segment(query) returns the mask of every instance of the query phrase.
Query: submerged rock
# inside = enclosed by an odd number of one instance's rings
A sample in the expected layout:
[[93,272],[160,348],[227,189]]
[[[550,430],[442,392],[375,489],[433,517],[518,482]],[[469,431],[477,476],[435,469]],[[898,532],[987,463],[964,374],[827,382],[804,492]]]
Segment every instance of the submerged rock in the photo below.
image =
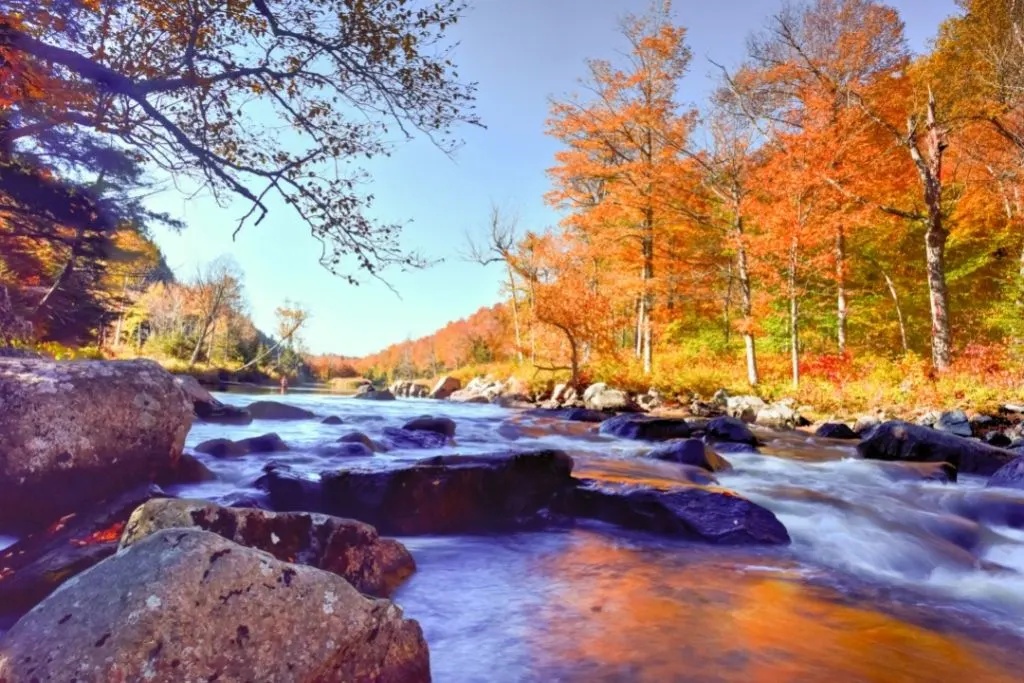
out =
[[526,411],[524,414],[529,416],[577,422],[601,423],[612,418],[608,413],[584,408],[534,408]]
[[247,409],[254,419],[269,420],[294,420],[309,419],[315,417],[314,412],[299,407],[285,404],[274,401],[258,401],[247,406]]
[[0,552],[0,615],[18,615],[30,609],[67,580],[114,554],[123,529],[132,513],[137,507],[154,497],[164,495],[158,487],[142,486],[129,492],[64,517],[47,529],[30,535]]
[[324,418],[320,423],[327,425],[339,425],[344,424],[344,420],[337,416],[332,415]]
[[388,450],[373,440],[362,432],[351,432],[341,437],[336,441],[339,443],[348,443],[361,444],[365,446],[372,452],[380,452]]
[[381,390],[377,390],[370,386],[360,387],[360,391],[353,397],[357,399],[372,401],[392,401],[396,400],[395,395],[387,389]]
[[192,403],[195,416],[202,421],[212,423],[238,425],[246,425],[251,423],[253,418],[248,410],[225,404],[213,397],[194,377],[186,375],[175,376],[175,381]]
[[268,453],[286,451],[290,449],[277,433],[269,433],[263,435],[234,441],[222,438],[208,440],[197,445],[194,450],[218,458],[225,458],[238,457],[255,453]]
[[442,376],[435,384],[432,390],[429,392],[428,397],[434,399],[443,400],[449,398],[451,394],[457,391],[461,388],[461,383],[458,379],[448,376]]
[[728,471],[732,469],[730,463],[715,452],[699,439],[688,439],[671,442],[647,453],[646,457],[659,460],[680,463],[701,468],[710,472],[717,472]]
[[770,511],[744,498],[728,492],[694,487],[667,491],[609,486],[595,482],[584,482],[582,486],[575,491],[570,503],[573,514],[633,529],[724,545],[747,545],[754,544],[777,545],[788,544],[790,540],[787,530]]
[[162,486],[171,486],[185,484],[193,484],[216,480],[217,476],[207,466],[194,456],[188,453],[182,453],[175,465],[159,473],[156,479],[156,483]]
[[456,423],[451,419],[444,417],[435,417],[427,415],[412,420],[406,423],[403,427],[404,430],[411,431],[428,431],[443,435],[449,438],[454,436],[456,429]]
[[175,466],[192,420],[193,407],[170,374],[152,361],[82,361],[60,362],[30,359],[4,359],[0,361],[0,529],[36,530],[60,517],[153,480],[157,474]]
[[1024,490],[1024,457],[1017,457],[1002,467],[993,474],[985,486],[989,487],[1010,488]]
[[654,441],[662,441],[689,437],[692,430],[686,420],[675,418],[663,418],[640,415],[623,414],[616,416],[601,423],[600,433],[627,439]]
[[322,444],[314,449],[317,454],[329,457],[353,458],[364,457],[372,457],[375,451],[364,444],[356,442],[337,442],[332,444]]
[[754,446],[758,445],[758,440],[744,422],[737,418],[731,417],[721,417],[711,420],[707,425],[705,431],[705,437],[710,441],[714,442],[718,441],[747,444]]
[[1016,457],[1012,452],[990,446],[981,442],[928,428],[894,420],[878,426],[857,447],[861,456],[867,459],[918,462],[949,462],[961,472],[990,475]]
[[160,499],[150,501],[134,511],[120,540],[120,548],[126,548],[163,529],[176,528],[191,528],[209,531],[241,545],[267,552],[280,560],[314,567],[342,576],[360,592],[379,597],[386,597],[415,570],[415,562],[405,546],[394,540],[381,538],[372,526],[353,520],[301,512],[276,513],[253,509],[223,507],[202,501],[191,500]]
[[432,449],[441,448],[449,444],[449,438],[444,434],[432,431],[403,429],[387,427],[382,430],[383,441],[389,449]]
[[844,440],[856,440],[860,438],[857,433],[848,425],[844,423],[824,423],[816,430],[815,435],[819,437],[826,438]]
[[957,468],[949,462],[888,462],[882,461],[877,463],[888,477],[894,481],[906,481],[917,482],[928,481],[944,483],[957,483]]
[[401,610],[390,601],[368,599],[337,575],[309,567],[281,562],[269,554],[242,547],[215,534],[193,530],[170,529],[155,533],[70,581],[12,627],[0,645],[0,680],[12,682],[75,680],[99,683],[109,681],[292,681],[334,683],[371,680],[387,683],[430,681],[429,655],[418,623],[403,618]]

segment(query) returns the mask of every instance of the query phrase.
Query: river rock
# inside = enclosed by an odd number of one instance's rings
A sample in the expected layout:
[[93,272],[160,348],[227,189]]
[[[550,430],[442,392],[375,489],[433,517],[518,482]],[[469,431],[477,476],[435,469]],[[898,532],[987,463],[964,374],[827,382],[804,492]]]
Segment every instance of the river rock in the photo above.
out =
[[258,401],[249,405],[247,409],[254,419],[267,420],[294,420],[309,419],[315,417],[314,413],[306,409],[273,401]]
[[754,421],[757,425],[777,429],[793,429],[803,424],[804,420],[797,410],[790,406],[783,403],[776,403],[765,407],[758,410]]
[[744,422],[737,418],[723,416],[710,421],[705,430],[705,438],[712,442],[728,442],[746,444],[753,446],[758,445],[758,440]]
[[716,453],[702,441],[698,439],[687,439],[670,442],[647,453],[645,457],[665,461],[679,463],[701,468],[710,472],[717,472],[728,471],[732,469],[730,463]]
[[616,416],[601,423],[600,428],[601,433],[621,438],[652,441],[662,441],[689,437],[691,431],[690,426],[685,420],[676,418],[663,418],[641,415],[624,414]]
[[133,510],[155,496],[163,496],[159,488],[148,485],[144,485],[118,496],[62,518],[49,528],[29,535],[0,552],[0,616],[18,616],[34,606],[67,580],[114,554],[117,550],[118,540]]
[[277,433],[269,433],[260,436],[243,439],[237,441],[221,438],[205,441],[197,445],[193,450],[219,458],[225,458],[238,457],[255,453],[269,453],[286,451],[290,449]]
[[595,519],[623,527],[722,545],[784,545],[790,542],[787,530],[770,511],[744,498],[729,492],[694,487],[665,491],[650,489],[636,489],[588,481],[584,481],[571,498],[572,511],[577,516]]
[[61,362],[32,359],[0,359],[0,530],[36,530],[60,517],[154,480],[157,473],[175,466],[192,420],[192,406],[172,375],[150,360]]
[[341,577],[313,568],[281,562],[269,554],[242,547],[207,531],[169,529],[155,533],[68,582],[17,623],[0,644],[0,679],[12,683],[67,680],[95,683],[114,681],[280,681],[337,683],[359,681],[398,683],[430,681],[429,655],[418,623],[403,618],[401,610],[390,601],[367,599]]
[[417,462],[410,466],[386,471],[356,469],[324,473],[318,483],[303,479],[286,469],[273,469],[262,482],[269,492],[274,509],[297,509],[314,510],[368,522],[385,534],[406,535],[493,532],[534,525],[543,521],[550,505],[573,488],[575,481],[571,476],[572,459],[557,450],[531,453],[477,456],[441,456]]
[[436,417],[425,415],[412,420],[406,423],[403,427],[404,430],[411,431],[425,431],[434,432],[445,436],[449,438],[454,437],[456,429],[456,423],[451,419],[444,417]]
[[321,422],[321,424],[330,425],[334,426],[343,424],[344,420],[338,416],[333,415],[324,418]]
[[406,398],[423,398],[427,396],[430,391],[429,387],[409,380],[401,380],[393,383],[388,390],[397,397]]
[[192,403],[194,415],[201,421],[212,423],[236,425],[248,425],[254,419],[248,410],[223,403],[211,395],[194,377],[186,375],[175,376],[175,381]]
[[388,449],[432,449],[441,448],[449,444],[450,439],[445,434],[423,430],[411,430],[389,427],[382,429],[383,441]]
[[368,457],[372,457],[376,451],[361,443],[337,442],[332,444],[321,444],[314,449],[317,454],[329,457],[351,458]]
[[898,421],[891,421],[878,426],[857,447],[861,456],[867,459],[918,462],[949,462],[961,472],[990,475],[1015,458],[1015,454],[1009,451],[993,447],[976,440],[968,439],[930,428]]
[[984,434],[983,441],[989,445],[999,448],[1008,448],[1013,445],[1013,441],[1005,433],[998,431],[991,431]]
[[378,597],[386,597],[415,570],[415,562],[405,546],[391,539],[381,539],[375,528],[361,522],[324,515],[299,512],[276,513],[253,509],[222,507],[202,500],[155,499],[134,510],[120,540],[120,548],[126,548],[163,529],[188,528],[209,531],[241,545],[267,552],[282,561],[311,566],[340,575],[361,592]]
[[373,401],[392,401],[396,400],[395,395],[387,389],[381,390],[377,390],[370,386],[365,387],[360,387],[360,390],[355,394],[354,398],[362,400]]
[[844,423],[825,423],[818,427],[815,433],[817,437],[844,440],[856,440],[860,438],[856,432],[848,425]]
[[964,411],[949,411],[941,413],[933,425],[934,429],[964,437],[969,437],[973,435],[971,424],[968,417]]
[[351,432],[341,437],[336,441],[339,443],[355,443],[364,445],[373,452],[385,452],[387,448],[373,440],[366,435],[360,432]]
[[583,395],[584,404],[588,409],[611,412],[634,411],[640,409],[629,394],[621,390],[610,388],[604,383],[596,383],[589,386]]
[[664,401],[662,395],[654,388],[650,388],[647,392],[636,397],[636,402],[642,410],[650,412],[664,406]]
[[867,434],[869,432],[881,424],[882,422],[879,417],[872,415],[862,415],[857,418],[854,425],[853,430],[859,437],[864,438]]
[[1024,457],[1017,457],[1002,467],[993,474],[985,486],[989,487],[1011,488],[1024,490]]
[[726,415],[740,420],[747,423],[754,423],[760,411],[766,407],[765,401],[756,396],[736,396],[736,397],[726,397]]
[[186,484],[193,484],[216,480],[217,476],[202,462],[194,456],[184,451],[173,466],[159,472],[155,482],[161,486],[170,486]]
[[433,399],[444,400],[450,397],[450,395],[461,388],[461,382],[456,378],[448,376],[443,376],[437,380],[433,389],[429,392],[428,397]]

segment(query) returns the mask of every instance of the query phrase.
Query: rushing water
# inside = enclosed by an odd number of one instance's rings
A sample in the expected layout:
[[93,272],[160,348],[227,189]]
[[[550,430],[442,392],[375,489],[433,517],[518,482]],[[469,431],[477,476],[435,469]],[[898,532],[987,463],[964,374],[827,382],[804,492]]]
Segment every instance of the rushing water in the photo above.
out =
[[[1024,638],[1024,492],[984,490],[983,481],[964,476],[957,485],[902,480],[883,464],[856,459],[852,446],[796,435],[765,434],[763,453],[725,453],[735,470],[716,475],[719,483],[773,510],[794,539],[790,547],[758,550],[713,548],[594,524],[542,532],[490,536],[403,538],[416,558],[419,570],[393,597],[425,629],[436,681],[552,681],[807,680],[824,678],[862,681],[1021,680],[1015,664]],[[257,422],[243,428],[198,423],[188,436],[188,447],[213,437],[241,438],[275,430],[290,446],[289,452],[222,460],[201,457],[220,479],[175,492],[229,504],[257,494],[254,485],[269,457],[310,473],[349,466],[382,467],[441,453],[473,453],[560,448],[574,456],[577,473],[673,488],[688,480],[681,465],[637,459],[651,445],[597,435],[595,425],[533,418],[492,406],[415,401],[367,402],[336,396],[289,394],[282,401],[343,419],[344,425],[327,426],[316,420]],[[449,416],[457,422],[456,446],[432,451],[394,451],[365,459],[332,458],[321,448],[355,429],[377,439],[382,430],[424,413]],[[255,397],[226,393],[220,399],[243,406]]]

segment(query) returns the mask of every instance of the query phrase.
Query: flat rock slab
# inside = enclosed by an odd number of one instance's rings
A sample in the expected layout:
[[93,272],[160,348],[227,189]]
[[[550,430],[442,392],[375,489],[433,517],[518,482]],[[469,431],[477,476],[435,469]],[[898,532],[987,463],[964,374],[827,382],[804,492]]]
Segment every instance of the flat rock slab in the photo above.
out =
[[378,597],[386,597],[415,570],[415,562],[405,546],[395,540],[382,538],[372,526],[353,520],[302,512],[278,513],[252,509],[223,507],[202,501],[190,500],[159,499],[151,501],[135,510],[127,524],[120,542],[121,548],[126,548],[163,529],[176,528],[193,528],[211,532],[244,546],[268,552],[279,560],[315,567],[342,576],[360,592]]
[[1017,457],[1015,453],[976,441],[926,427],[893,420],[880,425],[871,431],[857,447],[859,454],[866,459],[917,462],[949,462],[960,472],[991,475]]
[[570,457],[557,450],[530,453],[478,456],[441,456],[419,461],[407,467],[393,470],[351,470],[323,473],[318,481],[293,474],[284,468],[272,468],[260,482],[269,491],[272,507],[282,510],[308,510],[357,519],[373,525],[382,533],[400,535],[482,533],[527,527],[543,522],[549,505],[575,485]]
[[647,488],[640,489],[583,481],[571,499],[570,511],[574,516],[595,519],[627,528],[720,545],[783,545],[791,542],[788,533],[772,512],[742,497],[723,490],[691,487],[665,491]]
[[155,533],[68,582],[17,623],[0,642],[0,679],[9,683],[76,681],[87,683],[122,681],[261,681],[339,683],[374,680],[383,683],[414,683],[430,681],[428,650],[418,623],[404,618],[400,609],[390,601],[367,599],[339,576],[313,568],[282,562],[268,554],[237,545],[217,535],[205,531],[170,529]]
[[171,374],[152,361],[51,361],[27,359],[1,359],[0,368],[0,530],[34,531],[45,527],[58,518],[153,480],[158,473],[173,468],[180,454],[193,417],[192,405]]

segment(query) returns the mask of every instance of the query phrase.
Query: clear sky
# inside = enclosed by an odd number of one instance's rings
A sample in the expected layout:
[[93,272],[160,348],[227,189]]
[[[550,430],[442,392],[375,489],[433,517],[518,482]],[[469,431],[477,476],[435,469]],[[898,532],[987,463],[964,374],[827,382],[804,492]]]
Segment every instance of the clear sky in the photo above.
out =
[[[372,163],[374,214],[388,221],[412,221],[404,233],[403,245],[444,261],[426,270],[408,273],[392,272],[388,277],[401,299],[375,280],[354,288],[318,265],[319,245],[300,221],[283,208],[271,213],[260,226],[246,228],[234,242],[231,235],[241,207],[219,208],[210,198],[187,198],[170,190],[153,201],[158,207],[184,219],[189,227],[181,234],[157,231],[156,239],[179,278],[191,276],[199,265],[229,252],[244,270],[246,292],[254,322],[268,333],[275,329],[273,310],[286,298],[303,303],[313,314],[303,338],[310,351],[363,355],[404,339],[422,336],[499,299],[501,269],[462,262],[459,255],[467,231],[478,232],[484,228],[492,201],[518,211],[521,228],[540,229],[557,222],[557,215],[542,202],[549,185],[546,173],[558,145],[544,134],[549,98],[570,94],[583,73],[586,58],[614,58],[622,43],[617,31],[617,19],[627,12],[644,12],[650,0],[479,0],[453,35],[460,43],[456,58],[462,77],[480,82],[478,109],[488,129],[464,129],[465,145],[452,160],[422,140],[401,145],[392,157]],[[742,58],[747,34],[763,27],[767,16],[778,8],[781,0],[675,0],[675,14],[687,29],[694,62],[681,90],[686,101],[700,104],[713,85],[710,59],[734,67]],[[889,0],[902,14],[912,49],[924,50],[943,19],[955,11],[954,0]]]

